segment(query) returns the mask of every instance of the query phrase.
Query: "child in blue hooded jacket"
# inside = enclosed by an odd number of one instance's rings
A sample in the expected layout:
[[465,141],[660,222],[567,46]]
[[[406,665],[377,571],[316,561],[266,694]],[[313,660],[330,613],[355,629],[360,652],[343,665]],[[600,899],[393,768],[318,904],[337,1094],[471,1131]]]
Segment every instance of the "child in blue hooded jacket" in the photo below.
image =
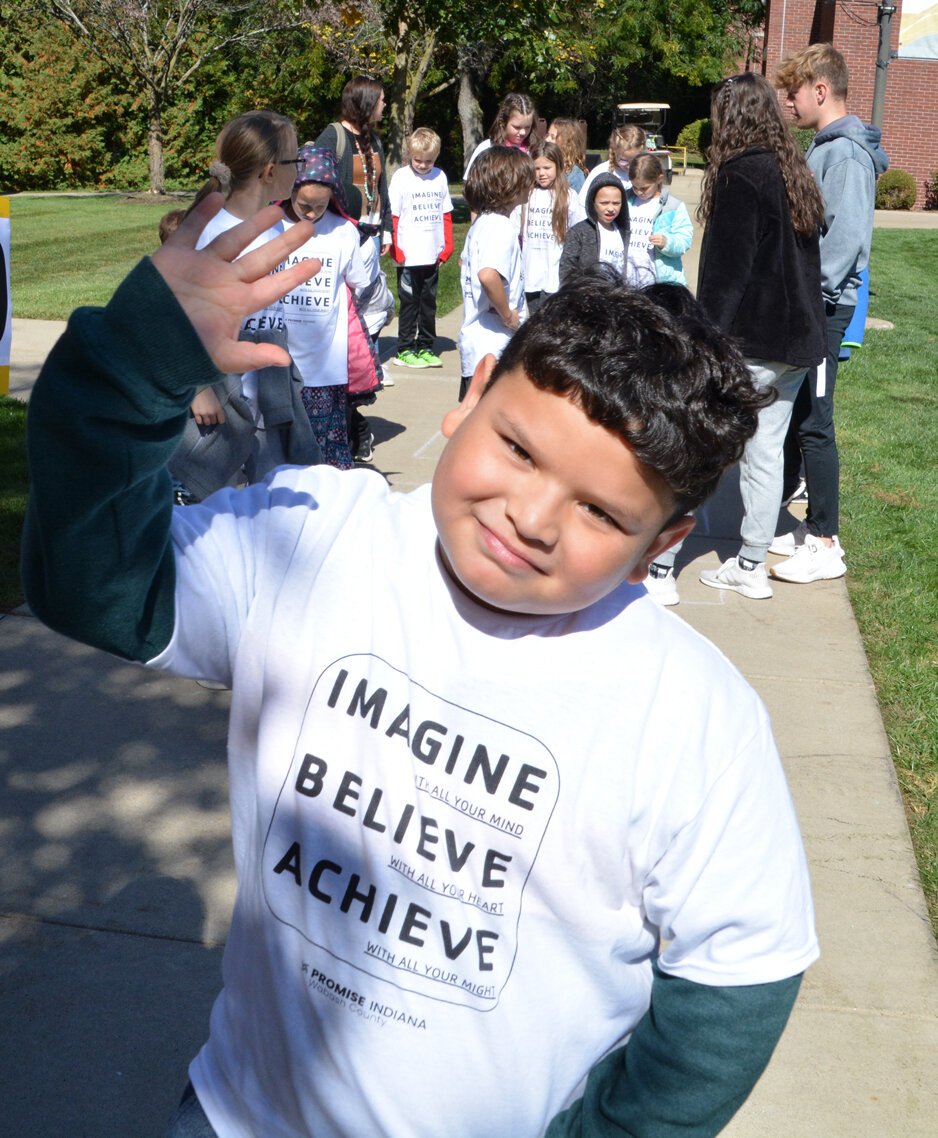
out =
[[659,159],[651,153],[641,153],[633,158],[629,166],[630,188],[627,192],[630,231],[627,274],[628,283],[640,288],[655,283],[687,285],[681,258],[689,250],[693,237],[693,226],[685,204],[671,194],[664,181],[664,171]]

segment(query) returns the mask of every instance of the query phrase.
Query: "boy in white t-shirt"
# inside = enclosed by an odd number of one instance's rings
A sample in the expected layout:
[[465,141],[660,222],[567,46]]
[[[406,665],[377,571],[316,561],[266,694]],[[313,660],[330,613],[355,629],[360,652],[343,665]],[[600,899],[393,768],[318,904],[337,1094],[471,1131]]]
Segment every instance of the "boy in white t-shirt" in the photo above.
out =
[[439,135],[427,128],[417,128],[408,141],[409,165],[400,167],[392,177],[389,188],[393,231],[392,257],[397,264],[399,307],[397,355],[391,363],[410,368],[442,367],[442,362],[434,352],[436,333],[436,301],[440,267],[453,253],[452,208],[446,175],[435,164],[441,145]]
[[493,146],[481,153],[472,164],[464,189],[465,202],[476,216],[468,232],[461,256],[461,278],[463,298],[463,321],[458,342],[461,367],[460,402],[465,397],[479,361],[488,354],[499,355],[521,323],[525,312],[525,285],[519,233],[511,214],[527,200],[535,181],[534,166],[530,157],[519,149],[502,146]]
[[[59,630],[150,666],[230,684],[229,765],[233,838],[239,885],[209,1040],[190,1067],[191,1084],[168,1134],[299,1138],[480,1138],[593,1138],[618,1134],[711,1138],[728,1123],[765,1066],[817,948],[804,852],[765,709],[741,676],[710,644],[651,600],[640,583],[652,558],[692,528],[687,512],[707,496],[753,434],[763,402],[735,348],[717,332],[700,338],[661,306],[616,282],[587,278],[548,298],[496,360],[480,359],[464,402],[443,420],[447,442],[430,487],[400,495],[372,472],[286,467],[258,485],[170,511],[166,467],[194,390],[218,375],[286,361],[274,346],[236,342],[242,314],[264,308],[318,264],[267,275],[310,235],[303,224],[233,265],[237,253],[276,216],[268,210],[195,253],[194,238],[213,207],[208,198],[160,251],[134,269],[105,310],[79,309],[36,384],[30,405],[31,496],[24,536],[24,582],[33,612]],[[393,549],[378,567],[361,549]]]

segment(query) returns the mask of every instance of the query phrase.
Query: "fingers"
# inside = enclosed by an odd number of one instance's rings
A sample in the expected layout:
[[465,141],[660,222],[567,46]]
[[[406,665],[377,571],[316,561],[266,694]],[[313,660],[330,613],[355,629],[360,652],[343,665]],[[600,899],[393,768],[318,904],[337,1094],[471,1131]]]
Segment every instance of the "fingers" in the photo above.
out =
[[167,241],[168,244],[194,248],[202,231],[209,220],[217,214],[224,204],[224,196],[219,193],[210,193],[190,211]]
[[[273,205],[264,208],[250,218],[216,236],[206,247],[226,261],[234,261],[245,248],[261,234],[285,218],[279,206]],[[210,194],[206,201],[215,196]]]
[[319,272],[322,267],[322,261],[316,258],[308,258],[287,269],[262,278],[252,285],[253,293],[252,297],[253,311],[269,306]]
[[[313,225],[308,222],[299,222],[268,242],[238,259],[237,266],[241,279],[245,281],[255,281],[265,276],[288,259],[289,255],[310,239],[313,235]],[[309,272],[307,276],[314,275],[317,269]],[[229,232],[235,233],[239,226]],[[308,279],[305,275],[302,280]]]
[[272,366],[289,366],[292,359],[286,350],[274,344],[254,343],[243,341],[229,341],[217,346],[212,355],[215,363],[221,371],[237,374]]

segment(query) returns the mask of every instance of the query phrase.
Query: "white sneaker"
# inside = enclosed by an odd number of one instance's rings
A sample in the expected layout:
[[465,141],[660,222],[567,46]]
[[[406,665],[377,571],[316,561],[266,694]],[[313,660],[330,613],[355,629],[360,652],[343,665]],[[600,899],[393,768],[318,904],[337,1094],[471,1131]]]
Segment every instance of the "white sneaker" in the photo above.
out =
[[792,531],[775,537],[768,548],[768,552],[779,556],[790,557],[804,544],[807,528],[807,524],[803,521]]
[[750,599],[770,599],[773,595],[773,590],[768,583],[765,566],[762,562],[750,571],[740,566],[738,558],[734,556],[725,561],[718,570],[703,570],[699,575],[699,579],[703,584],[715,588],[734,591]]
[[389,370],[382,364],[379,377],[383,387],[387,388],[395,386],[395,379]]
[[801,477],[793,493],[786,498],[781,503],[782,507],[787,507],[794,502],[807,502],[808,499],[807,486],[805,479]]
[[[667,607],[677,605],[680,600],[672,567],[652,565],[644,583],[646,590],[652,599],[660,605]],[[656,569],[661,575],[655,574]]]
[[793,556],[772,568],[770,573],[774,578],[794,583],[809,583],[820,580],[830,580],[842,577],[847,571],[843,551],[836,536],[831,547],[826,546],[820,539],[809,533],[805,538],[804,544],[797,548]]

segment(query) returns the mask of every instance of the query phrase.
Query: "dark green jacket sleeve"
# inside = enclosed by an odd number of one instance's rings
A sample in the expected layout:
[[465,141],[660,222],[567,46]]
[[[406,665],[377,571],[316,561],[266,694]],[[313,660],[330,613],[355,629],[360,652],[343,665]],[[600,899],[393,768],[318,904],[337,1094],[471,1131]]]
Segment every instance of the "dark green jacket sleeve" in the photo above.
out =
[[171,480],[165,466],[177,446],[196,388],[218,381],[219,375],[181,308],[150,260],[145,258],[119,287],[107,308],[78,308],[42,369],[31,397],[28,418],[30,490],[23,541],[23,583],[31,610],[51,627],[71,637],[133,660],[152,660],[168,643],[173,631],[175,571],[169,535],[172,507]]
[[784,1028],[798,992],[801,976],[773,983],[738,987],[712,987],[669,976],[655,968],[650,1009],[638,1024],[627,1045],[609,1054],[590,1072],[583,1097],[551,1121],[546,1138],[712,1138],[723,1129],[748,1096],[765,1067]]

